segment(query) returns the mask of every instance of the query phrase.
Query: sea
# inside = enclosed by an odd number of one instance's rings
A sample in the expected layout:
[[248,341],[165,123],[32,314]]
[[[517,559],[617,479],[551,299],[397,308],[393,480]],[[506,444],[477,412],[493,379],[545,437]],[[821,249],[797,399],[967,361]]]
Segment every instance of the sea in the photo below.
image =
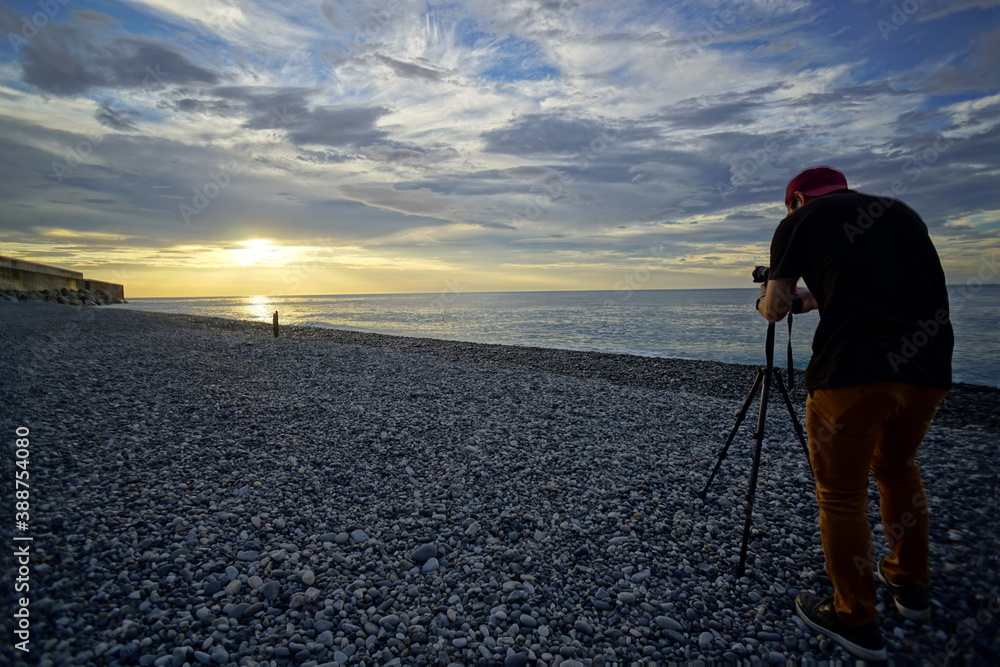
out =
[[[461,341],[593,351],[759,365],[764,364],[767,323],[752,308],[758,289],[729,289],[513,292],[454,292],[407,294],[157,298],[137,298],[111,308],[222,317],[232,319],[270,322],[276,310],[282,324],[299,325]],[[1000,387],[1000,345],[997,338],[1000,319],[1000,285],[953,285],[949,289],[956,338],[952,378],[957,382]],[[818,316],[814,311],[794,317],[790,333],[796,368],[806,368]],[[783,320],[776,327],[775,365],[784,367],[789,328]]]

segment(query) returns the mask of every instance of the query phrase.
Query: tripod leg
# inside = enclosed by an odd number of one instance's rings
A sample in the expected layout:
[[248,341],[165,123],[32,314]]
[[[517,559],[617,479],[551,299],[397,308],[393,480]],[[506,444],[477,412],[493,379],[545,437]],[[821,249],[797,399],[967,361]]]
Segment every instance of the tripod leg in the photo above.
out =
[[808,446],[803,429],[796,415],[787,390],[779,373],[775,377],[779,390],[783,397],[791,419],[796,431],[799,441],[802,446],[806,460],[812,474],[812,469]]
[[744,576],[749,537],[752,520],[752,513],[758,476],[766,420],[767,404],[769,396],[770,382],[773,372],[772,368],[762,369],[763,378],[759,411],[755,436],[756,443],[747,499],[746,515],[739,562],[736,572],[738,576]]
[[755,379],[731,431],[705,486],[700,494],[700,499],[705,500],[709,488],[717,472],[726,456],[731,445],[745,416],[764,375],[764,368],[758,368]]

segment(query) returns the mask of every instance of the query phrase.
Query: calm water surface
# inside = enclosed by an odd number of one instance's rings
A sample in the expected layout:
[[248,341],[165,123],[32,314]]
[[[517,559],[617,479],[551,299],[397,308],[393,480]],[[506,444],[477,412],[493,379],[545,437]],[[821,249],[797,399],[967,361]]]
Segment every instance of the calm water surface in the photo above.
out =
[[[130,299],[130,303],[109,307],[211,316],[269,322],[277,309],[282,323],[464,341],[612,352],[750,364],[763,364],[766,323],[752,308],[757,289],[739,289],[546,292],[410,294],[398,295],[332,295]],[[953,319],[956,336],[954,380],[1000,387],[1000,346],[997,341],[1000,318],[1000,285],[956,286],[951,288]],[[809,359],[810,345],[819,315],[810,313],[795,317],[792,331],[796,366],[804,368]],[[784,322],[778,324],[776,363],[783,366],[787,328]]]

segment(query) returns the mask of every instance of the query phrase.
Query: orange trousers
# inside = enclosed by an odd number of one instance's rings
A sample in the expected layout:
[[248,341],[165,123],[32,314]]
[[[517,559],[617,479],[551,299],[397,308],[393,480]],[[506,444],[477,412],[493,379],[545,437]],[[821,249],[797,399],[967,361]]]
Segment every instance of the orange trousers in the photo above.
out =
[[834,588],[834,608],[845,623],[864,626],[877,618],[873,551],[870,526],[867,515],[869,472],[877,482],[884,533],[892,552],[885,560],[884,571],[893,584],[929,586],[929,517],[927,504],[915,455],[946,391],[899,382],[879,382],[846,387],[811,391],[806,404],[806,418],[811,462],[815,477],[821,536],[827,571]]

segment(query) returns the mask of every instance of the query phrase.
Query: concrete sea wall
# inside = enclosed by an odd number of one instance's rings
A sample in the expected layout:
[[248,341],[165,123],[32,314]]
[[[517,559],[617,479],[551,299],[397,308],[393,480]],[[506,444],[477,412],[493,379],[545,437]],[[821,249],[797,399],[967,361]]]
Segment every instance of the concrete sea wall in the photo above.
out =
[[82,273],[3,256],[0,256],[0,289],[29,292],[47,289],[57,289],[66,288],[72,290],[84,289],[84,279]]
[[107,303],[124,302],[124,285],[98,280],[85,279],[81,272],[74,271],[4,256],[0,256],[0,290],[8,296],[21,300],[34,299],[57,301],[67,303],[80,302]]
[[123,285],[96,280],[85,279],[83,290],[96,294],[104,293],[113,299],[124,302],[124,289]]

